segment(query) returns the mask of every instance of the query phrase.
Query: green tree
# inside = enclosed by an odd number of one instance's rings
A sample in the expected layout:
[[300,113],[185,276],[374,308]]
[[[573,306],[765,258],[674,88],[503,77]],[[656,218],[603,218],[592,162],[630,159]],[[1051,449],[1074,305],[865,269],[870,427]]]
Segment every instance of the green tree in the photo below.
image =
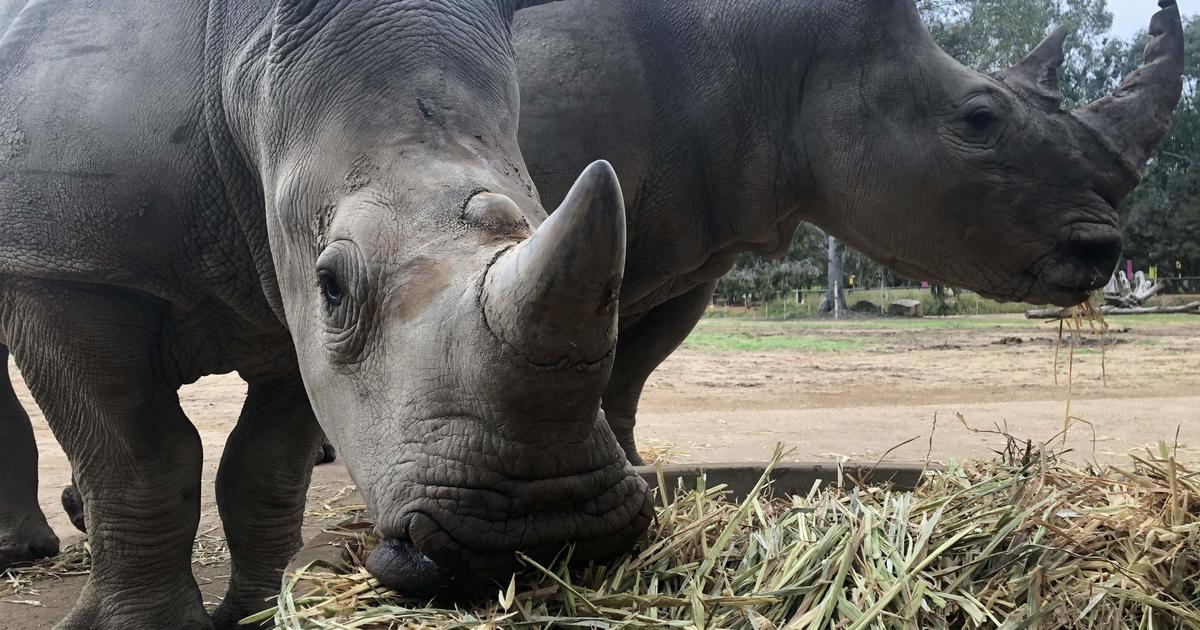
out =
[[918,7],[935,41],[949,54],[963,64],[983,72],[994,72],[1008,67],[1019,61],[1040,42],[1053,27],[1061,25],[1071,30],[1066,42],[1067,55],[1060,77],[1063,93],[1068,105],[1089,100],[1088,96],[1109,82],[1112,63],[1104,63],[1105,54],[1114,55],[1111,45],[1118,41],[1107,36],[1113,17],[1107,10],[1106,0],[931,0],[920,0]]

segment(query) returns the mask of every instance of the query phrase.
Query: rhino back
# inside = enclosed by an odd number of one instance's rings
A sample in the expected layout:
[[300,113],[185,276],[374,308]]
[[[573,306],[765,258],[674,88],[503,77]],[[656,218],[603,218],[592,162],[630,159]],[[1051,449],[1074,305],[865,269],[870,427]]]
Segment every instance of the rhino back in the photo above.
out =
[[[578,173],[599,155],[611,162],[621,175],[627,198],[649,169],[648,142],[652,125],[652,96],[646,89],[646,65],[621,2],[574,0],[519,11],[514,18],[513,37],[521,90],[520,141],[530,170],[545,206],[552,208],[562,201]],[[604,63],[596,63],[602,50]]]
[[[212,112],[206,111],[205,84],[210,73],[205,58],[208,0],[121,0],[101,3],[64,0],[39,0],[24,6],[0,40],[0,274],[117,285],[141,290],[186,308],[218,298],[253,319],[268,313],[243,233],[228,201],[231,195],[217,169],[218,156],[231,155],[230,147],[215,146],[208,129]],[[0,15],[24,2],[0,4]]]

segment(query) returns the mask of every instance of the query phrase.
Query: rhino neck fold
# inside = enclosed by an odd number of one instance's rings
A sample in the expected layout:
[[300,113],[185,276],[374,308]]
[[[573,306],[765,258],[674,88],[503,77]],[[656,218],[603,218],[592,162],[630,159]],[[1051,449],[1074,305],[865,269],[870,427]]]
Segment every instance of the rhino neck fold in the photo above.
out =
[[238,226],[250,251],[265,299],[278,322],[287,325],[266,225],[262,183],[258,176],[257,145],[251,122],[262,74],[264,56],[268,47],[271,25],[270,3],[261,1],[236,4],[213,2],[210,6],[205,37],[204,122],[225,196],[234,212]]

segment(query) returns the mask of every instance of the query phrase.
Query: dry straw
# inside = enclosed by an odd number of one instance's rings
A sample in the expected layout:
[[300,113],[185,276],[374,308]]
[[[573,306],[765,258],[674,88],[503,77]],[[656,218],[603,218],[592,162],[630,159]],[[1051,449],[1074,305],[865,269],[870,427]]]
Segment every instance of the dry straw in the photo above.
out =
[[1074,387],[1073,381],[1075,350],[1081,343],[1081,337],[1086,332],[1099,336],[1101,349],[1101,371],[1102,381],[1107,385],[1106,370],[1106,347],[1109,342],[1109,326],[1104,316],[1102,308],[1104,297],[1102,292],[1094,291],[1085,302],[1063,310],[1060,316],[1048,321],[1058,323],[1059,328],[1055,351],[1053,372],[1056,386],[1058,384],[1059,360],[1065,332],[1070,337],[1067,365],[1067,394],[1064,423],[1061,435],[1061,446],[1065,447],[1067,438],[1072,424],[1077,422],[1091,425],[1087,420],[1071,414],[1071,406]]
[[[16,601],[9,598],[36,593],[36,584],[42,581],[80,575],[87,575],[91,569],[90,549],[85,541],[67,546],[56,556],[23,566],[12,567],[0,573],[0,598],[7,598],[1,601]],[[22,599],[19,603],[39,605],[41,603]]]
[[544,565],[522,556],[525,568],[496,595],[466,605],[409,601],[379,585],[357,562],[371,542],[361,522],[348,534],[351,563],[340,567],[316,562],[287,577],[276,606],[246,621],[270,620],[285,629],[500,628],[837,628],[841,629],[1074,628],[1200,628],[1200,493],[1195,473],[1175,460],[1174,450],[1165,445],[1130,457],[1128,465],[1100,471],[1081,469],[1051,454],[1023,448],[1010,438],[1008,451],[996,462],[953,465],[930,473],[914,493],[882,487],[813,488],[807,495],[772,498],[769,469],[747,498],[732,502],[722,486],[678,489],[673,498],[660,491],[656,521],[635,551],[607,565],[568,568],[566,558]]
[[[92,567],[90,545],[84,541],[68,545],[56,556],[9,568],[0,573],[0,601],[40,605],[40,602],[29,600],[14,601],[14,597],[36,594],[40,582],[90,574]],[[230,558],[227,542],[215,526],[197,535],[193,546],[192,565],[200,567],[228,565]]]

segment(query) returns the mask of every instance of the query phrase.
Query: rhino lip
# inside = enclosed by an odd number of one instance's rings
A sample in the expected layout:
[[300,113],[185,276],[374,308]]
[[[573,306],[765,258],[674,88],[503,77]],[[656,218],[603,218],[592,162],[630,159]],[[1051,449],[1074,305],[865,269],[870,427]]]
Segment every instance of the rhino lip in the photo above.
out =
[[[588,560],[626,550],[645,530],[653,516],[653,500],[643,479],[631,468],[601,416],[594,416],[585,436],[569,435],[572,447],[563,450],[563,430],[537,423],[490,427],[469,416],[440,416],[428,426],[426,441],[443,445],[437,453],[416,450],[385,475],[364,477],[368,490],[364,492],[381,544],[368,558],[368,569],[384,584],[400,592],[418,596],[469,591],[496,578],[506,578],[520,565],[518,552],[534,557],[552,557],[570,544],[575,558]],[[546,436],[555,437],[557,429],[559,449],[553,449]]]
[[611,531],[592,536],[570,536],[560,540],[549,540],[515,546],[507,549],[479,547],[459,538],[451,528],[447,528],[432,515],[419,508],[406,511],[391,526],[378,529],[382,542],[367,556],[366,569],[387,587],[408,597],[423,598],[471,593],[479,587],[505,577],[518,567],[518,552],[537,558],[552,559],[569,545],[580,558],[599,560],[614,556],[630,547],[650,523],[653,499],[648,491],[632,499],[629,521]]
[[410,540],[403,538],[386,538],[368,556],[366,562],[367,570],[389,588],[405,596],[420,598],[431,597],[443,590],[449,581],[443,571],[427,556],[420,552]]
[[1046,287],[1044,292],[1050,303],[1056,306],[1065,307],[1075,306],[1087,300],[1093,288],[1067,287],[1059,287],[1051,285]]

